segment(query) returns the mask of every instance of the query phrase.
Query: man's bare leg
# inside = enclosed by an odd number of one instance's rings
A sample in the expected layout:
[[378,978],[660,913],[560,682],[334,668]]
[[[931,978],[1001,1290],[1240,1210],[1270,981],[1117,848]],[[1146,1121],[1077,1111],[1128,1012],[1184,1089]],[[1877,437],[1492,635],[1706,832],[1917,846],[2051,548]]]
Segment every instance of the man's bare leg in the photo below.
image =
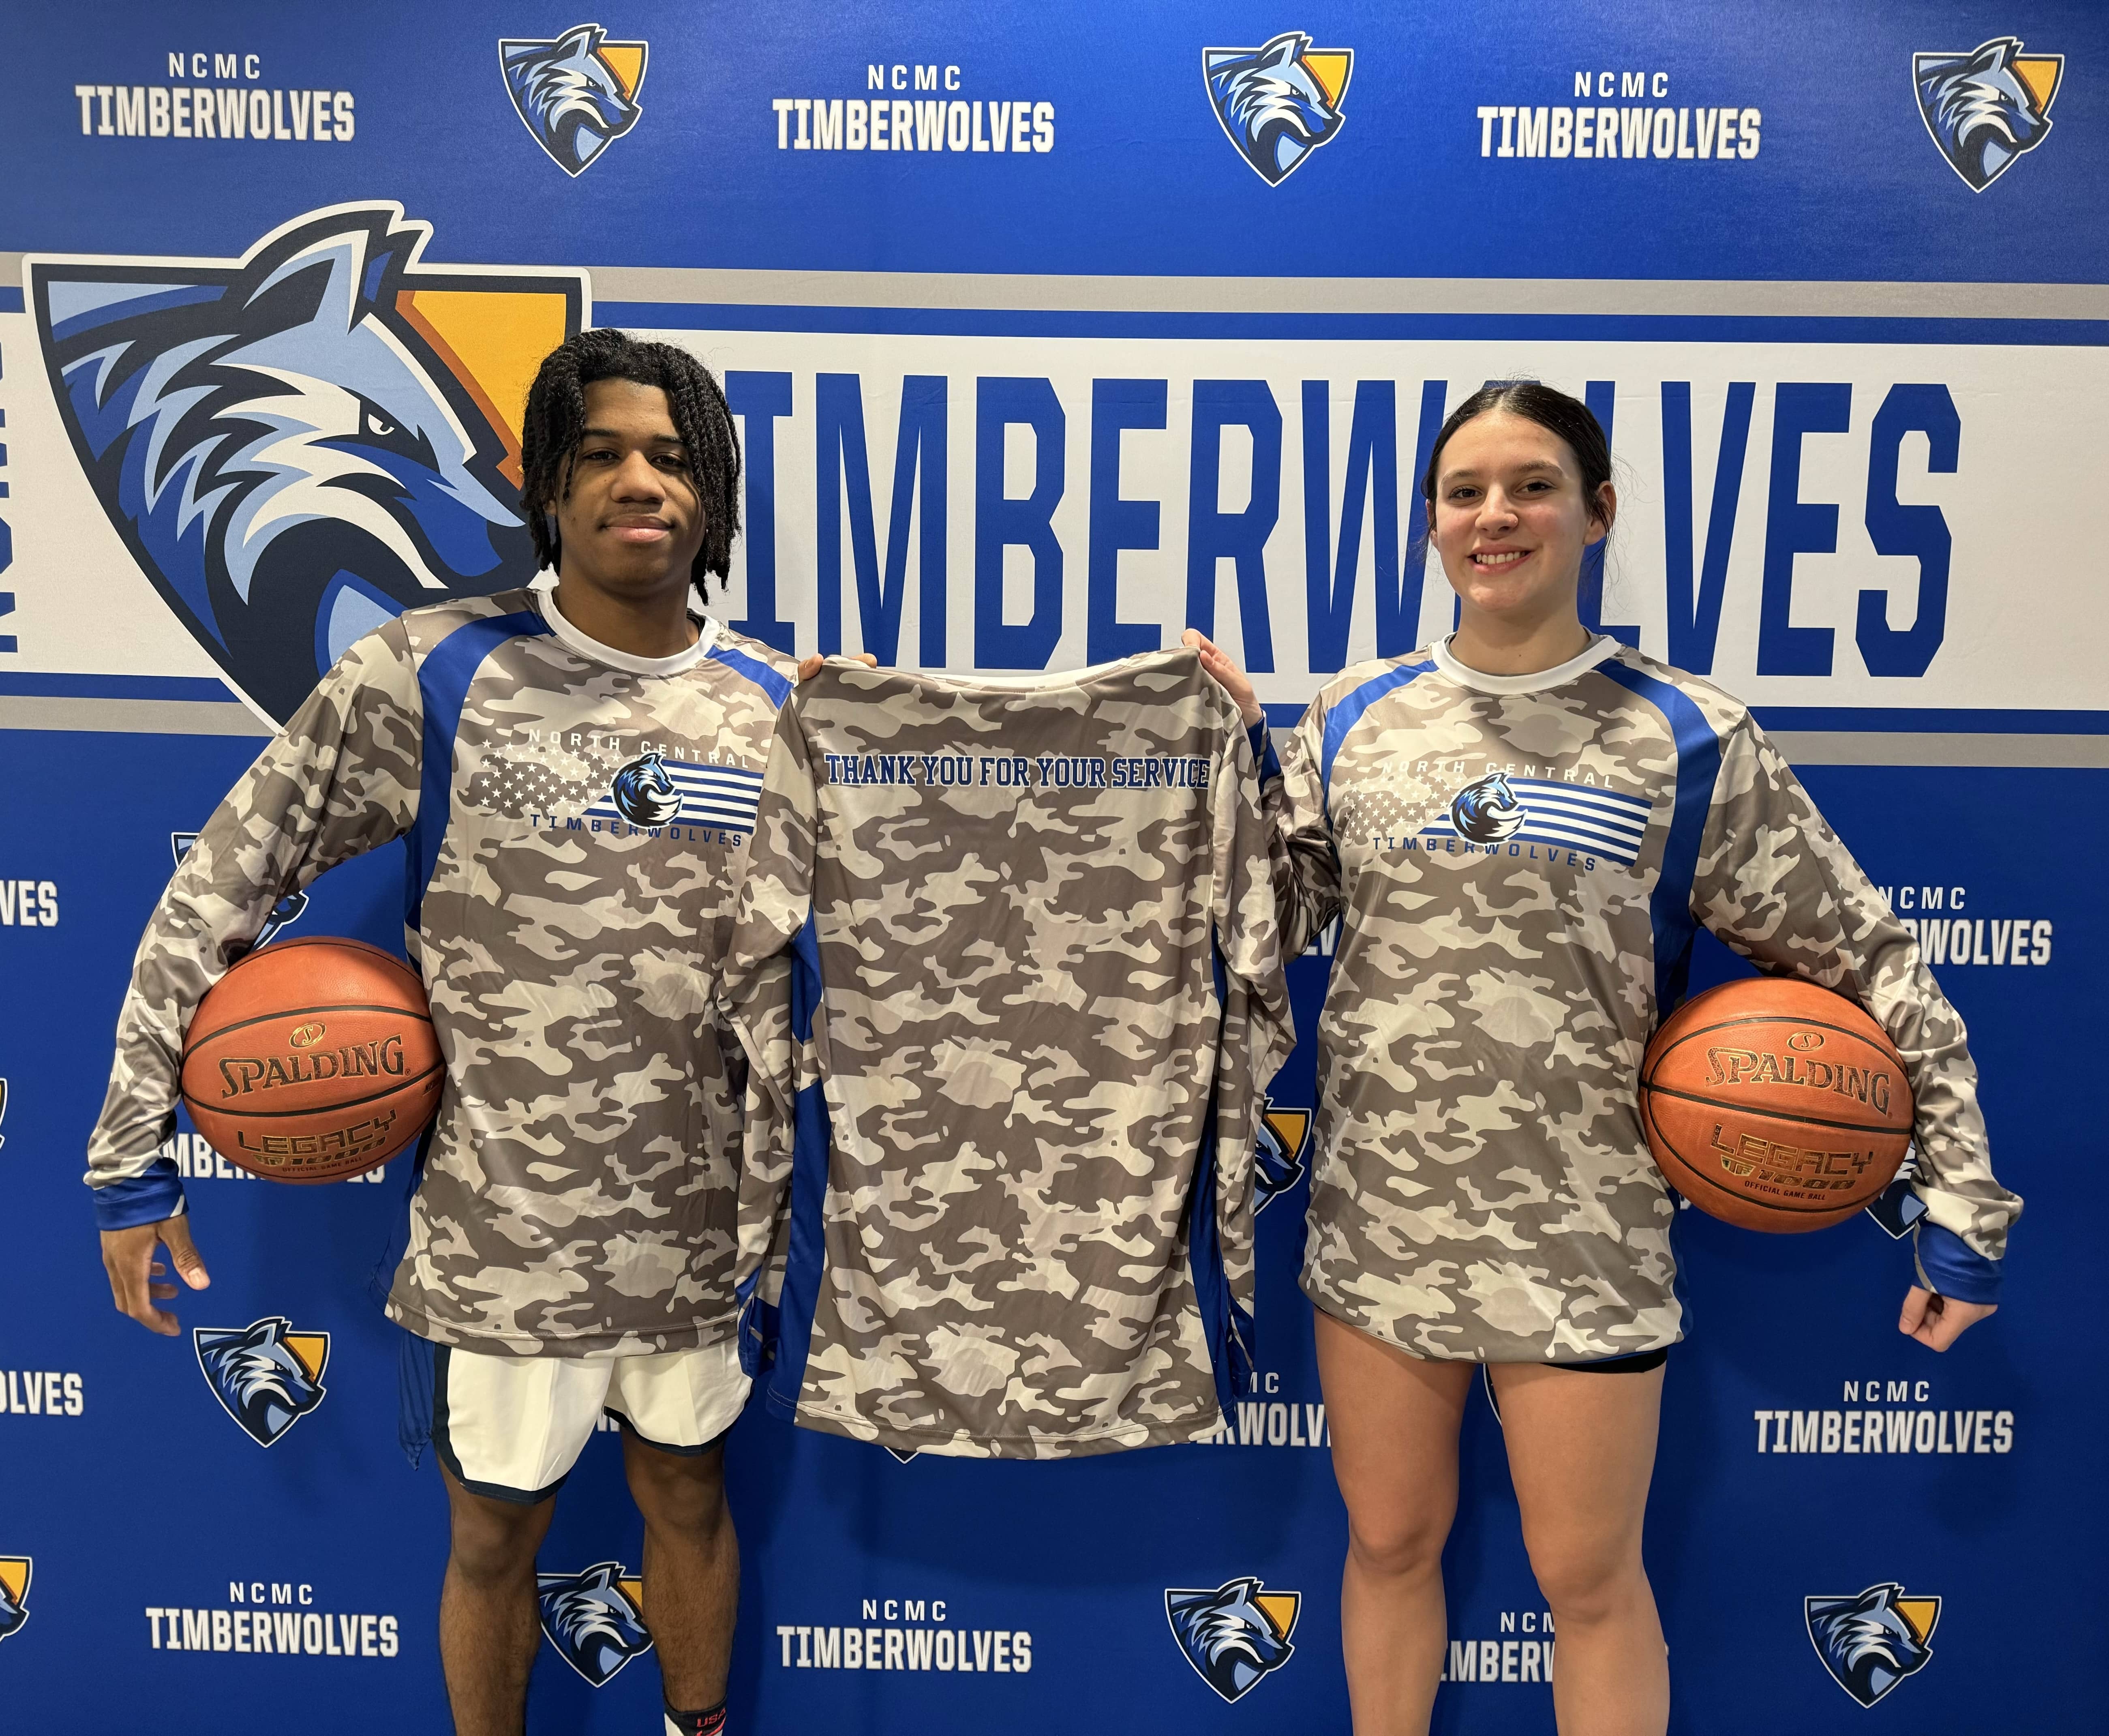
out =
[[540,1639],[535,1557],[553,1514],[553,1495],[531,1506],[479,1495],[465,1488],[441,1465],[451,1515],[451,1545],[440,1600],[440,1640],[442,1666],[457,1736],[524,1736],[526,1689]]
[[680,1454],[651,1447],[625,1427],[622,1437],[625,1472],[632,1494],[644,1519],[644,1616],[659,1658],[666,1703],[672,1709],[699,1711],[716,1707],[725,1698],[738,1601],[739,1571],[737,1540],[724,1493],[722,1446],[701,1454]]

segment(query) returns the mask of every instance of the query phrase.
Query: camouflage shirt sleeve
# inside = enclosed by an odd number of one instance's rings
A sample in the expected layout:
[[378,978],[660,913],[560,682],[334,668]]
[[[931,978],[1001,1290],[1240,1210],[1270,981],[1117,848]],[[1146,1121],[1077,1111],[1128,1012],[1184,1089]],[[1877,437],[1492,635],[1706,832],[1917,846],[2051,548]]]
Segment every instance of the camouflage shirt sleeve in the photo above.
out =
[[164,1220],[184,1210],[182,1187],[171,1161],[156,1154],[172,1129],[183,1037],[196,1006],[213,984],[250,948],[275,903],[337,863],[403,835],[416,819],[422,757],[422,707],[416,671],[402,624],[392,621],[355,643],[211,816],[171,879],[143,935],[117,1026],[115,1056],[106,1101],[90,1139],[87,1182],[95,1190],[99,1227],[107,1230]]
[[1217,1216],[1231,1308],[1231,1331],[1244,1363],[1232,1375],[1236,1391],[1245,1390],[1256,1360],[1253,1325],[1255,1296],[1253,1179],[1256,1146],[1269,1086],[1294,1044],[1294,1029],[1281,957],[1267,844],[1271,831],[1249,739],[1232,718],[1226,727],[1213,775],[1221,794],[1214,809],[1214,920],[1226,982],[1215,1092],[1217,1118]]
[[1322,698],[1312,702],[1277,760],[1270,744],[1259,753],[1267,829],[1267,851],[1274,894],[1280,956],[1285,963],[1302,956],[1321,931],[1340,913],[1343,900],[1340,867],[1325,807],[1322,753],[1326,716]]
[[741,1308],[740,1342],[749,1373],[757,1372],[770,1335],[761,1329],[763,1309],[750,1305],[757,1296],[764,1307],[772,1306],[780,1282],[798,1098],[802,1087],[815,1086],[809,1044],[793,1041],[794,951],[809,922],[817,821],[811,761],[794,696],[780,712],[757,811],[747,875],[738,901],[720,983],[719,1012],[738,1038],[748,1063],[734,1283]]
[[1882,1027],[1899,1053],[1914,1095],[1919,1171],[1915,1185],[1931,1223],[1958,1237],[1980,1259],[1998,1261],[2023,1202],[1994,1178],[1964,1023],[1925,965],[1916,943],[1818,812],[1782,757],[1754,721],[1745,717],[1724,733],[1719,771],[1700,846],[1691,900],[1692,915],[1739,952],[1768,970],[1795,974],[1856,999]]

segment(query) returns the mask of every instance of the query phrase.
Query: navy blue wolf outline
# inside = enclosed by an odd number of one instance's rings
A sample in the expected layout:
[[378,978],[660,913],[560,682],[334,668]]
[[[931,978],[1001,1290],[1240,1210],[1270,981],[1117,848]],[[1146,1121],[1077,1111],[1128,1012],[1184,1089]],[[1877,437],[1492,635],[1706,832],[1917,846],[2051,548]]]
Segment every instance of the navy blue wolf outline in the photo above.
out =
[[265,236],[238,261],[55,260],[29,262],[30,296],[51,382],[83,470],[143,572],[242,696],[278,722],[287,720],[352,640],[404,609],[453,594],[492,593],[526,584],[537,567],[515,491],[499,470],[505,442],[462,380],[399,307],[400,292],[420,288],[562,292],[573,332],[589,314],[582,274],[463,271],[418,266],[431,225],[404,219],[400,204],[364,202],[309,212]]
[[1253,1210],[1255,1217],[1278,1196],[1289,1191],[1303,1176],[1305,1168],[1299,1151],[1289,1151],[1283,1138],[1267,1118],[1266,1111],[1272,1107],[1270,1099],[1262,1106],[1255,1149],[1254,1198]]
[[1242,156],[1270,186],[1278,186],[1315,151],[1336,136],[1344,117],[1301,57],[1312,40],[1307,32],[1292,30],[1281,33],[1258,49],[1204,49],[1204,80],[1220,124]]
[[[501,66],[508,94],[525,127],[553,162],[575,179],[595,160],[607,145],[633,128],[643,111],[597,52],[607,34],[598,24],[581,24],[554,39],[502,39],[499,43]],[[637,88],[641,90],[644,63],[641,61]]]
[[326,1387],[311,1376],[283,1339],[292,1328],[289,1318],[264,1317],[242,1328],[195,1328],[192,1334],[196,1359],[216,1398],[238,1426],[262,1447],[274,1445],[298,1419],[317,1408],[326,1395]]
[[537,1580],[540,1624],[551,1644],[593,1687],[601,1687],[653,1643],[635,1603],[616,1582],[625,1575],[621,1562],[606,1560],[575,1574],[539,1573]]
[[612,780],[610,799],[624,820],[635,826],[662,825],[673,820],[681,809],[682,793],[665,767],[662,753],[655,750],[639,756],[622,766]]
[[1885,1582],[1853,1596],[1805,1598],[1805,1621],[1813,1643],[1830,1675],[1863,1707],[1872,1707],[1906,1677],[1923,1668],[1932,1656],[1931,1647],[1921,1640],[1894,1604],[1904,1589],[1898,1582]]
[[[253,951],[265,945],[304,913],[309,900],[308,893],[296,889],[279,899],[268,913],[264,925],[246,950]],[[175,831],[169,834],[175,864],[179,866],[199,835],[196,832]]]
[[[25,1601],[19,1602],[11,1595],[4,1580],[0,1580],[0,1640],[4,1640],[20,1630],[29,1615]],[[24,1597],[26,1600],[28,1582],[25,1579]]]
[[1492,773],[1465,786],[1452,801],[1452,819],[1458,835],[1476,843],[1490,843],[1509,837],[1523,827],[1528,813],[1512,791],[1503,773]]
[[1913,82],[1923,121],[1944,157],[1972,190],[1981,193],[2021,156],[2041,143],[2053,124],[2012,63],[2023,45],[2020,38],[2007,36],[1988,40],[1968,53],[1920,53],[1913,55]]
[[1256,1576],[1234,1579],[1213,1589],[1167,1589],[1164,1595],[1167,1620],[1181,1651],[1198,1674],[1226,1702],[1236,1702],[1265,1675],[1286,1662],[1294,1648],[1253,1598],[1263,1588]]

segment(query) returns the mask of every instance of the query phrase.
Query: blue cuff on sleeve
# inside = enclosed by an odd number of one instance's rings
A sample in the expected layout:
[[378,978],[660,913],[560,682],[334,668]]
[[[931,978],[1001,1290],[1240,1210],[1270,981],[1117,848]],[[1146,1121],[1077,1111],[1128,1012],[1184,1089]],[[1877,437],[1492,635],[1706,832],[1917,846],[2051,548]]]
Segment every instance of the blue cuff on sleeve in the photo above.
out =
[[93,1190],[98,1231],[113,1231],[160,1222],[183,1214],[187,1206],[181,1179],[173,1160],[165,1156],[159,1158],[140,1174]]
[[1938,1225],[1922,1220],[1916,1227],[1916,1254],[1919,1272],[1938,1295],[1960,1301],[1983,1304],[1998,1304],[2002,1277],[2002,1264],[1980,1255],[1954,1233]]
[[1281,775],[1280,763],[1271,744],[1267,720],[1263,716],[1261,721],[1249,728],[1249,735],[1258,778],[1262,785]]

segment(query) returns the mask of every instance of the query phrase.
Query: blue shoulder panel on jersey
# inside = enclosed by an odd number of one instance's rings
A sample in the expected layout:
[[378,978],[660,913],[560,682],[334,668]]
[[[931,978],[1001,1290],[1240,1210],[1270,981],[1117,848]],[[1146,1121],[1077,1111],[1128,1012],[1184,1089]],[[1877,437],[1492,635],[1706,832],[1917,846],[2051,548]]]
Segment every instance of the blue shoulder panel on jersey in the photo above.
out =
[[1651,903],[1658,1016],[1667,1014],[1684,996],[1696,923],[1690,906],[1699,852],[1721,765],[1721,746],[1718,736],[1696,703],[1672,684],[1624,664],[1614,656],[1594,670],[1656,708],[1669,726],[1677,753],[1678,769],[1672,823]]
[[1958,1236],[1943,1227],[1923,1219],[1913,1228],[1918,1274],[1937,1295],[1962,1302],[1994,1305],[1999,1301],[2003,1264],[1980,1255]]
[[706,660],[719,662],[742,675],[758,686],[768,695],[773,704],[780,708],[793,690],[793,683],[759,659],[734,647],[720,645],[709,653]]
[[406,843],[405,923],[413,929],[419,926],[422,897],[431,878],[450,818],[454,752],[462,711],[476,671],[499,646],[516,637],[549,635],[551,631],[540,615],[531,611],[469,622],[454,630],[424,658],[418,672],[423,710],[422,765],[418,812]]
[[1389,693],[1432,671],[1437,667],[1433,662],[1400,665],[1356,688],[1328,712],[1321,753],[1321,783],[1329,821],[1331,769],[1348,733],[1371,704]]
[[174,1160],[165,1156],[158,1158],[138,1175],[92,1190],[98,1231],[115,1231],[162,1221],[183,1214],[186,1197]]
[[[775,1373],[769,1389],[768,1403],[785,1417],[795,1417],[812,1338],[813,1323],[826,1261],[823,1213],[831,1157],[831,1138],[823,1087],[818,1081],[798,1091],[795,1102],[788,1246],[776,1319]],[[792,1020],[794,1040],[808,1042],[822,988],[815,918],[810,912],[793,946]],[[747,1328],[753,1326],[765,1336],[754,1347],[757,1357],[766,1349],[765,1334],[770,1322],[764,1318],[743,1320],[743,1364],[747,1357]]]

